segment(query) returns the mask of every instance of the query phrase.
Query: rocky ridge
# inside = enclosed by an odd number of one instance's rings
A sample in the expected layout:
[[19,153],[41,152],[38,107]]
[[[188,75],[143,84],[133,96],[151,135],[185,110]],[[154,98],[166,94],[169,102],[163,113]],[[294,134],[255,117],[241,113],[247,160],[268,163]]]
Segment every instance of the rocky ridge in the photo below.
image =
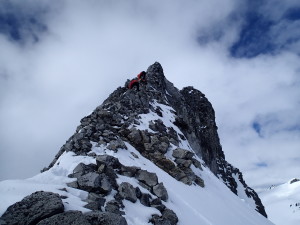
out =
[[[257,211],[266,216],[263,205],[254,190],[247,186],[240,171],[226,161],[217,132],[214,111],[210,103],[202,93],[192,87],[187,87],[180,91],[170,82],[165,78],[162,67],[159,63],[155,63],[147,69],[148,84],[141,87],[139,92],[122,87],[117,88],[108,98],[89,115],[83,118],[76,131],[62,147],[50,165],[43,172],[57,164],[57,159],[65,152],[73,152],[78,155],[94,157],[97,163],[87,164],[79,163],[68,177],[77,179],[67,185],[71,187],[89,192],[86,206],[91,212],[84,214],[78,211],[66,211],[62,209],[39,219],[37,224],[55,224],[55,221],[63,220],[67,221],[79,217],[74,224],[114,224],[119,225],[128,224],[122,216],[125,214],[123,201],[127,200],[135,204],[138,200],[144,207],[152,207],[159,210],[160,214],[153,214],[149,222],[157,225],[168,224],[177,224],[178,218],[174,211],[166,207],[164,203],[168,201],[168,192],[163,183],[159,181],[156,174],[135,166],[125,166],[116,157],[106,154],[97,154],[91,150],[98,147],[114,152],[128,149],[128,143],[140,152],[142,156],[148,159],[175,179],[187,185],[195,185],[201,188],[206,187],[203,179],[195,173],[195,169],[202,170],[203,165],[209,168],[233,193],[238,194],[238,185],[242,185],[248,198],[255,202]],[[134,187],[128,182],[118,183],[116,179],[120,176],[125,176],[137,181],[142,188]],[[16,206],[19,202],[10,207],[1,219],[9,224]],[[145,118],[150,115],[152,119],[145,125]],[[36,224],[37,221],[33,221],[23,224]],[[171,119],[166,122],[165,113]],[[113,194],[113,200],[106,197]],[[131,157],[138,158],[133,152]],[[188,141],[188,145],[182,144]],[[24,198],[21,202],[27,202]]]

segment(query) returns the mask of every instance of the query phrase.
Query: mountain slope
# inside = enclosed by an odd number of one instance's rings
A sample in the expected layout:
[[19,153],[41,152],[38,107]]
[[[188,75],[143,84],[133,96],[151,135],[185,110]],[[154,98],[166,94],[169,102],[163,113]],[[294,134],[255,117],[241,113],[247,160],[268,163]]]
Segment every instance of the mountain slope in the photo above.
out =
[[[272,224],[266,219],[254,211],[256,210],[262,215],[266,216],[263,205],[255,192],[247,186],[239,170],[235,168],[226,161],[219,140],[213,107],[201,92],[191,87],[187,87],[180,91],[176,88],[165,77],[160,63],[155,63],[147,69],[148,84],[141,87],[141,91],[129,90],[125,87],[120,87],[115,91],[98,107],[89,115],[82,119],[75,132],[60,150],[48,168],[44,169],[42,173],[30,179],[22,181],[5,181],[0,183],[0,190],[11,198],[2,197],[6,202],[0,212],[3,220],[9,217],[18,205],[11,207],[4,213],[8,206],[35,191],[42,190],[54,192],[64,196],[62,200],[65,210],[78,210],[85,212],[92,210],[97,210],[82,215],[87,224],[93,224],[93,221],[105,218],[117,220],[116,224],[124,224],[123,215],[128,224],[145,224],[149,222],[156,224]],[[62,218],[68,218],[72,216],[63,214]]]
[[288,182],[280,185],[271,187],[267,190],[260,193],[261,198],[265,205],[270,219],[273,222],[278,225],[296,225],[300,224],[300,179],[293,179]]

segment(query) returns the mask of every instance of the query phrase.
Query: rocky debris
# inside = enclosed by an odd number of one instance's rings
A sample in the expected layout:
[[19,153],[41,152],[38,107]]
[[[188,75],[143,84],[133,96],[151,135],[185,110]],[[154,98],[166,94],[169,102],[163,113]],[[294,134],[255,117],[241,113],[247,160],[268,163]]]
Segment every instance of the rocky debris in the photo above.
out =
[[[155,208],[162,211],[167,208],[162,204],[161,200],[166,201],[168,200],[168,194],[166,189],[163,184],[158,182],[158,178],[156,174],[147,171],[135,166],[125,166],[121,164],[117,158],[107,155],[98,155],[96,158],[96,164],[92,164],[86,165],[82,163],[78,164],[69,176],[77,178],[77,180],[70,183],[76,183],[79,189],[85,190],[89,192],[85,207],[95,211],[103,211],[117,215],[124,215],[124,211],[120,210],[124,208],[122,201],[127,200],[135,203],[138,198],[143,206]],[[117,174],[123,175],[137,179],[142,186],[158,197],[154,202],[150,194],[141,192],[139,187],[133,187],[129,182],[123,182],[118,185],[116,181]],[[107,202],[105,197],[113,190],[118,192],[114,195],[114,199]],[[157,153],[158,155],[162,155],[161,153]],[[110,181],[114,179],[114,182]]]
[[44,219],[52,216],[56,214],[64,212],[64,206],[61,199],[59,195],[51,192],[38,191],[26,197],[20,201],[10,206],[4,213],[1,218],[5,222],[10,225],[20,225],[35,224]]
[[105,225],[127,225],[125,218],[119,215],[114,213],[106,212],[93,211],[85,214],[84,215],[84,216],[91,225],[100,225],[98,224]]
[[139,170],[136,175],[136,179],[150,187],[152,187],[156,185],[157,183],[158,185],[158,179],[156,174],[154,173],[149,172],[145,170]]
[[60,213],[53,216],[45,219],[39,222],[37,225],[46,225],[63,224],[82,225],[91,225],[88,221],[80,211],[69,211],[61,213]]
[[118,189],[119,193],[121,196],[121,197],[134,203],[137,201],[136,192],[135,188],[130,184],[128,182],[124,182],[120,184]]
[[167,201],[168,199],[168,194],[166,189],[163,184],[164,183],[160,183],[156,185],[153,188],[153,192],[156,196],[160,198],[164,201]]

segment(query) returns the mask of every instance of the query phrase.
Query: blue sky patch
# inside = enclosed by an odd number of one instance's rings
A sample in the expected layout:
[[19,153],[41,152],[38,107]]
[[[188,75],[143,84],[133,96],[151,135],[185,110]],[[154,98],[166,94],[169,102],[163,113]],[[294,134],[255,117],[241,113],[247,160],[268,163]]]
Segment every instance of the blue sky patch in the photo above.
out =
[[40,34],[47,31],[47,27],[43,22],[44,13],[42,12],[38,13],[36,10],[36,12],[32,9],[25,9],[18,5],[15,5],[5,0],[0,9],[0,34],[4,35],[14,42],[24,42],[30,40],[34,42],[38,42]]
[[296,21],[296,20],[300,20],[300,7],[296,8],[289,9],[285,14],[284,17],[289,20]]
[[261,125],[257,122],[253,122],[252,125],[252,127],[256,132],[259,136],[262,136],[261,131]]
[[274,52],[275,48],[274,44],[270,40],[271,38],[269,34],[270,29],[273,24],[273,22],[265,18],[259,14],[255,12],[249,12],[245,17],[245,22],[241,29],[240,34],[238,41],[233,44],[230,49],[230,52],[232,56],[237,58],[242,57],[251,58],[261,54],[269,53]]
[[[235,12],[236,21],[242,21],[238,39],[229,48],[230,55],[235,58],[252,58],[262,54],[277,54],[284,50],[292,48],[295,52],[300,53],[300,48],[295,49],[294,44],[300,40],[299,30],[300,28],[300,22],[298,25],[294,23],[300,19],[300,7],[283,9],[281,10],[287,10],[278,18],[272,18],[272,13],[266,13],[264,7],[267,3],[267,1],[261,0],[255,0],[251,1],[247,1],[247,5],[244,10]],[[274,9],[271,8],[268,10],[276,12],[279,6],[273,5]],[[277,33],[279,28],[280,33]]]

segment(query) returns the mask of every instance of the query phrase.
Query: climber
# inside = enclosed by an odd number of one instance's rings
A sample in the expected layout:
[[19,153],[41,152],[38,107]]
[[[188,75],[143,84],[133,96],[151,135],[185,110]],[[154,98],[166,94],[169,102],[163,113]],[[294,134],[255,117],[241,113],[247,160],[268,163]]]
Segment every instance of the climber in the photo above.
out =
[[135,86],[136,88],[136,90],[139,91],[139,88],[140,84],[147,84],[146,76],[146,72],[144,71],[143,71],[136,76],[138,77],[134,79],[129,82],[128,87],[130,89],[134,88]]

